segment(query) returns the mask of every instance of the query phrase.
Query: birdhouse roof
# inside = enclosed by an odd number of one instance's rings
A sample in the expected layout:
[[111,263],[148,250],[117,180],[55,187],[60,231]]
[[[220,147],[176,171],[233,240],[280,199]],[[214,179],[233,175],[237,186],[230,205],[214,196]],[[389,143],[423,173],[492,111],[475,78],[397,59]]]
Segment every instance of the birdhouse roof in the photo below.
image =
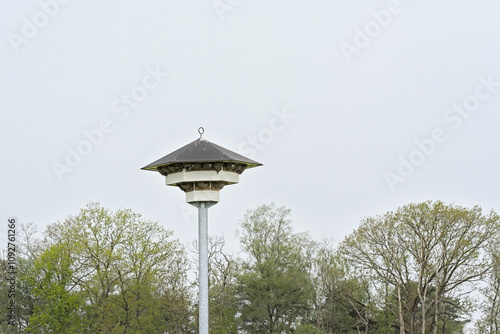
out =
[[146,170],[157,171],[157,167],[170,165],[176,163],[212,162],[231,162],[245,164],[249,168],[263,165],[262,164],[211,142],[201,137],[200,138],[159,159],[142,168],[142,170]]

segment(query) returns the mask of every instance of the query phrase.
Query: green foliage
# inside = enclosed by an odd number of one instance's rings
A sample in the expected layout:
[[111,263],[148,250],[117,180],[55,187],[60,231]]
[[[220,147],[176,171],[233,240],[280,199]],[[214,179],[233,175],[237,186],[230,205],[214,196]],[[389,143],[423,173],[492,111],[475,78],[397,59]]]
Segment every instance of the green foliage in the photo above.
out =
[[318,250],[315,258],[316,276],[315,283],[317,295],[315,308],[316,314],[314,323],[325,332],[330,333],[357,333],[369,329],[371,321],[370,313],[371,303],[368,284],[365,278],[356,276],[351,270],[342,257],[332,248],[327,244],[323,244]]
[[27,279],[28,283],[33,287],[33,296],[38,299],[34,308],[34,312],[30,319],[30,326],[26,330],[34,334],[51,332],[64,334],[67,333],[83,333],[83,323],[80,314],[83,303],[78,293],[72,293],[71,290],[75,287],[72,283],[72,277],[73,271],[71,268],[73,262],[68,245],[59,244],[55,244],[42,253],[40,257],[35,261],[34,266]]
[[15,325],[9,324],[10,320],[7,312],[0,312],[0,333],[11,334],[23,332],[27,326],[29,318],[33,313],[35,298],[32,294],[32,287],[27,280],[27,274],[32,270],[33,264],[33,260],[23,257],[18,252],[17,257],[15,292],[13,294],[10,290],[10,282],[5,280],[9,268],[6,260],[0,260],[0,305],[10,305],[12,295],[14,294],[15,310]]
[[249,254],[250,258],[243,262],[241,274],[237,275],[237,292],[241,303],[240,312],[241,328],[250,333],[277,333],[293,330],[296,324],[307,318],[312,308],[311,302],[314,297],[314,290],[310,273],[311,267],[311,258],[314,245],[307,235],[293,233],[289,216],[290,211],[282,207],[277,208],[273,205],[263,205],[255,210],[247,212],[241,225],[242,229],[240,240],[243,249]]
[[296,329],[295,334],[322,334],[321,330],[312,325],[306,324],[302,324],[304,325],[301,325]]
[[[186,325],[182,319],[189,316],[189,302],[179,303],[179,296],[186,297],[188,287],[185,283],[187,262],[183,247],[175,240],[169,240],[173,233],[161,227],[157,223],[145,220],[131,210],[121,209],[114,213],[96,203],[91,203],[78,214],[48,227],[47,233],[53,244],[36,260],[35,267],[30,276],[34,294],[38,299],[34,314],[30,320],[30,328],[35,332],[77,333],[81,332],[108,333],[133,333],[175,331]],[[181,319],[173,318],[171,313],[162,313],[166,311],[179,315]],[[180,289],[173,292],[169,289]],[[166,301],[173,302],[169,306]]]
[[[415,332],[434,332],[441,321],[446,316],[444,304],[453,298],[455,293],[467,294],[467,287],[469,289],[489,271],[490,266],[484,258],[484,250],[497,231],[499,217],[493,212],[485,216],[479,207],[468,209],[436,201],[407,205],[397,210],[378,217],[365,218],[360,227],[345,239],[341,246],[342,255],[363,275],[369,274],[374,278],[373,289],[388,284],[396,304],[392,309],[397,311],[399,328],[401,333],[409,330]],[[456,324],[461,322],[457,320],[467,313],[468,309],[458,302],[453,304],[460,308],[456,310]]]
[[[463,333],[474,306],[467,294],[482,281],[484,300],[481,319],[476,323],[476,333],[499,333],[500,313],[500,219],[496,213],[485,214],[477,207],[469,209],[436,201],[408,205],[380,216],[365,218],[360,226],[337,247],[316,243],[306,234],[293,232],[289,209],[265,204],[245,214],[238,232],[243,257],[226,254],[224,238],[211,238],[209,244],[209,292],[210,332],[216,334],[236,333],[265,334],[401,333]],[[5,318],[0,318],[0,333],[110,333],[114,334],[163,333],[197,333],[196,284],[188,280],[189,269],[196,266],[188,260],[183,246],[171,237],[173,233],[125,208],[113,212],[95,203],[90,203],[76,215],[49,226],[46,231],[46,240],[34,240],[32,226],[26,228],[24,241],[19,245],[16,286],[16,326],[8,326]],[[0,304],[8,304],[6,282],[0,282]],[[0,259],[0,276],[5,277],[6,262]]]

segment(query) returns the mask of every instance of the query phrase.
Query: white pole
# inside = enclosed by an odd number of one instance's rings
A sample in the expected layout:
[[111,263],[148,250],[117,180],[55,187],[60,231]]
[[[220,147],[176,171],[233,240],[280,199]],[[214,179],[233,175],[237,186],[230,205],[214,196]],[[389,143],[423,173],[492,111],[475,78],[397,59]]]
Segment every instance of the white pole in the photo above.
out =
[[199,226],[199,300],[199,334],[209,334],[209,311],[208,292],[209,288],[208,283],[208,207],[206,202],[197,202]]

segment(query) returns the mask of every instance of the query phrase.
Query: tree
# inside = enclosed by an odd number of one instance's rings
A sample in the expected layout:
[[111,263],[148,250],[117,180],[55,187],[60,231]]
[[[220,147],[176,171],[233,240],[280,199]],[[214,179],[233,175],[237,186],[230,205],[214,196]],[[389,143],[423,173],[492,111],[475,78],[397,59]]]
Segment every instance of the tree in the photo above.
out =
[[484,297],[484,302],[482,306],[483,315],[476,325],[478,333],[484,334],[488,333],[493,334],[500,334],[500,247],[498,243],[498,238],[492,244],[488,252],[491,263],[491,270],[486,278],[486,286],[481,289],[481,291]]
[[[493,212],[485,216],[479,207],[468,209],[458,206],[445,204],[439,201],[433,202],[429,201],[424,203],[407,205],[394,212],[390,212],[382,216],[365,218],[359,228],[342,242],[342,254],[361,271],[368,271],[381,284],[388,284],[393,287],[397,298],[400,333],[437,333],[439,323],[447,314],[445,304],[453,300],[463,300],[477,281],[481,279],[489,270],[488,262],[484,259],[482,251],[493,237],[498,228],[499,216]],[[455,303],[457,314],[465,315],[467,309],[463,303]]]
[[263,205],[252,211],[246,213],[241,224],[240,242],[243,249],[250,257],[242,263],[242,271],[237,276],[237,292],[240,302],[240,314],[241,328],[248,333],[280,333],[292,330],[307,318],[312,306],[314,292],[311,276],[311,267],[314,244],[306,234],[294,234],[289,217],[290,211],[283,207],[276,208],[274,204]]
[[[9,325],[7,319],[0,318],[0,333],[10,334],[11,333],[24,333],[29,324],[30,317],[33,315],[36,299],[33,293],[33,288],[28,281],[29,274],[33,269],[36,260],[44,250],[46,245],[43,240],[37,237],[38,230],[33,223],[19,224],[19,237],[15,246],[16,254],[16,264],[15,313],[15,325]],[[6,278],[8,264],[6,260],[0,260],[0,305],[8,305],[10,301],[7,282],[2,282],[2,278]]]
[[[236,333],[238,329],[238,325],[237,316],[239,303],[236,297],[236,287],[235,276],[238,270],[238,264],[235,256],[225,252],[225,241],[223,236],[210,236],[208,242],[208,266],[209,288],[209,332],[215,334]],[[198,256],[199,245],[197,241],[193,241],[191,245],[192,252]],[[195,317],[197,322],[199,321],[198,304],[196,304],[196,312]],[[198,279],[196,281],[193,285],[198,285]],[[196,326],[198,329],[198,322]]]
[[[34,263],[25,257],[19,252],[16,260],[15,289],[12,293],[11,285],[12,281],[7,281],[7,279],[11,279],[12,275],[9,264],[6,259],[0,259],[0,305],[5,306],[5,311],[0,314],[0,333],[11,334],[24,332],[29,323],[29,319],[33,312],[35,298],[32,293],[32,289],[25,277],[30,271]],[[11,311],[6,309],[10,305],[11,301],[15,301],[14,320],[9,317]]]
[[[393,293],[397,303],[397,316],[399,328],[399,332],[402,334],[406,333],[407,323],[404,318],[405,314],[404,310],[408,309],[410,303],[403,298],[405,287],[411,282],[407,251],[408,245],[404,242],[396,225],[391,213],[381,217],[365,218],[359,228],[346,238],[340,246],[340,253],[353,267],[357,269],[359,277],[370,277],[374,279],[373,284],[377,283],[384,288],[386,292]],[[387,285],[392,286],[393,290],[385,288]],[[386,297],[384,301],[389,300]]]
[[189,281],[187,275],[190,264],[185,253],[173,257],[167,269],[167,272],[157,277],[155,291],[155,295],[159,302],[160,306],[162,319],[165,323],[166,333],[195,333],[197,326],[192,322],[196,312],[193,306],[193,296],[191,288],[192,286]]
[[81,310],[84,306],[79,294],[71,291],[76,286],[72,284],[72,260],[68,245],[60,244],[55,244],[43,252],[39,258],[35,261],[33,269],[28,275],[28,282],[33,288],[33,295],[37,298],[34,309],[34,313],[30,318],[30,325],[26,330],[34,334],[51,332],[64,334],[67,333],[85,333],[84,324],[81,317]]
[[[68,259],[65,263],[65,276],[70,278],[63,283],[73,286],[69,289],[79,296],[87,307],[85,313],[88,323],[88,332],[125,333],[136,333],[143,330],[149,332],[178,331],[183,320],[172,318],[172,314],[162,312],[166,310],[173,310],[179,307],[189,307],[188,303],[165,305],[165,301],[178,302],[183,293],[174,293],[168,289],[174,287],[182,290],[187,287],[178,285],[186,271],[187,260],[184,249],[177,240],[171,240],[172,232],[161,227],[157,223],[142,219],[140,215],[127,209],[121,209],[113,213],[96,203],[90,203],[75,216],[71,216],[47,228],[47,234],[53,244],[68,250]],[[189,310],[184,309],[173,313],[182,318]],[[41,319],[49,324],[52,316]],[[42,263],[48,262],[49,258],[41,258]],[[172,281],[170,285],[162,285],[167,281]]]
[[227,254],[224,250],[225,242],[223,237],[211,237],[209,241],[209,258],[208,262],[209,278],[209,305],[210,333],[217,334],[236,333],[238,328],[238,323],[236,318],[238,310],[238,301],[235,295],[236,293],[235,276],[238,270],[238,264],[233,254]]
[[[403,222],[407,242],[412,246],[409,248],[417,269],[418,294],[421,308],[421,330],[423,334],[429,331],[437,334],[440,320],[446,315],[448,309],[453,306],[457,315],[465,316],[467,312],[465,296],[476,287],[473,283],[479,282],[490,269],[490,265],[484,256],[484,250],[497,231],[499,219],[498,215],[493,211],[488,215],[483,214],[481,209],[477,206],[469,209],[437,201],[408,205],[398,211],[398,219]],[[428,330],[426,323],[427,317],[431,317]],[[433,308],[434,312],[427,312],[429,306]],[[434,293],[428,293],[433,286]],[[427,300],[427,295],[434,300]],[[454,300],[460,302],[450,304]],[[459,305],[464,306],[460,311]]]
[[360,277],[356,277],[355,272],[352,272],[346,262],[338,253],[338,252],[327,243],[323,243],[319,248],[315,256],[315,279],[316,293],[314,317],[313,322],[323,331],[327,333],[350,333],[369,332],[373,323],[371,311],[373,307],[367,280]]

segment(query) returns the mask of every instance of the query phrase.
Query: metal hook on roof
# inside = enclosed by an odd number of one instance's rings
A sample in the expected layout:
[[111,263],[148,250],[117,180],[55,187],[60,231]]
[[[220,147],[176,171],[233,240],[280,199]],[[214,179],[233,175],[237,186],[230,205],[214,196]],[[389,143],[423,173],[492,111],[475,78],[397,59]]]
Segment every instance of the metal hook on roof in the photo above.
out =
[[204,128],[202,127],[201,126],[198,130],[198,131],[200,135],[200,139],[201,139],[204,132]]

